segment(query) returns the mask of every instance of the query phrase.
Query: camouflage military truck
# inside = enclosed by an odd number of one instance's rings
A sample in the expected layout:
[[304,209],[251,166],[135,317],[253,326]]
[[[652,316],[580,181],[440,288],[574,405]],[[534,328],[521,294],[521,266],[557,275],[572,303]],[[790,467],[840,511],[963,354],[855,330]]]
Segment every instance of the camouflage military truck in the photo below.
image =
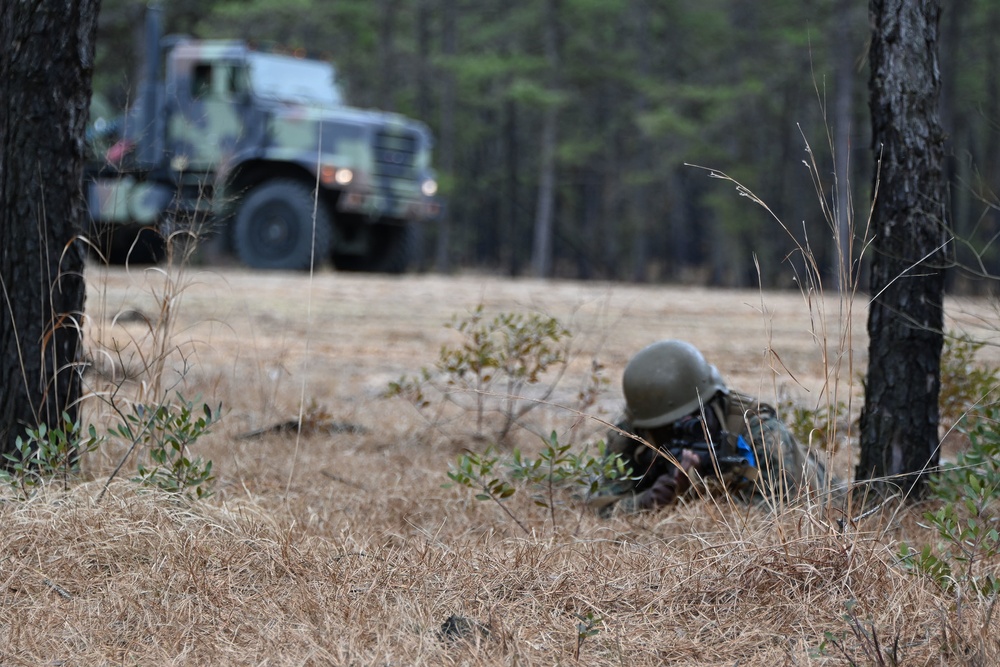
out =
[[186,37],[160,37],[159,9],[148,9],[146,72],[136,103],[121,119],[92,118],[91,145],[95,159],[88,172],[88,198],[94,243],[110,261],[156,262],[163,256],[165,235],[186,225],[214,229],[231,252],[247,266],[264,269],[305,269],[329,259],[338,269],[402,273],[409,262],[416,225],[437,215],[436,184],[430,163],[431,137],[425,125],[396,114],[356,109],[345,105],[331,64],[286,53],[259,51],[240,41],[199,41]]

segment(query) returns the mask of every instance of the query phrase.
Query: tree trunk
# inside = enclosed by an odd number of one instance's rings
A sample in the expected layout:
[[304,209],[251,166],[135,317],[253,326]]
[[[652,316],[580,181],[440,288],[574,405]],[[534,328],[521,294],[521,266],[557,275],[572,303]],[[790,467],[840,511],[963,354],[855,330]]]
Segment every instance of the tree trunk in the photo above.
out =
[[869,364],[864,410],[861,419],[861,457],[856,477],[899,487],[906,493],[921,494],[928,471],[938,464],[938,404],[942,337],[944,281],[950,237],[946,219],[943,136],[938,117],[940,82],[937,57],[939,3],[933,0],[871,0],[870,7],[872,23],[870,98],[875,155],[882,159],[876,170],[877,187],[873,216],[874,241],[870,278],[871,299],[868,326],[870,339]]
[[84,213],[81,190],[85,127],[88,115],[99,0],[37,1],[7,0],[0,10],[0,94],[5,111],[0,111],[0,451],[10,452],[18,435],[42,423],[61,425],[60,414],[65,410],[75,422],[80,391],[81,328],[85,295],[83,245],[76,240]]
[[[456,78],[450,60],[456,55],[457,41],[457,13],[458,9],[456,0],[441,0],[442,22],[442,54],[448,61],[440,73],[441,78],[440,163],[444,176],[450,179],[455,177],[455,139],[457,130],[455,126],[456,98]],[[449,273],[451,266],[450,250],[451,207],[447,205],[437,220],[437,231],[435,261],[435,269],[441,273]]]
[[534,227],[534,237],[532,249],[532,262],[533,274],[537,277],[550,277],[552,268],[552,240],[554,232],[555,161],[557,111],[553,106],[545,110],[540,147],[541,154],[537,204]]
[[833,57],[835,76],[833,131],[833,153],[835,173],[834,194],[834,215],[836,239],[833,248],[831,274],[835,279],[838,291],[849,294],[853,288],[853,213],[851,193],[851,139],[854,104],[854,72],[855,52],[853,36],[857,25],[854,0],[838,0]]
[[959,288],[967,269],[971,268],[974,274],[978,273],[978,263],[974,253],[976,230],[981,220],[971,211],[978,207],[979,202],[974,202],[969,184],[976,183],[976,173],[972,165],[977,164],[979,143],[974,138],[980,128],[976,120],[979,114],[967,104],[960,83],[968,57],[969,40],[966,25],[971,12],[975,11],[975,0],[952,0],[941,19],[939,52],[942,82],[940,116],[942,128],[946,135],[946,151],[945,174],[952,191],[949,203],[949,219],[954,236],[964,241],[956,244],[954,251],[957,270],[950,271],[947,277],[946,289]]
[[[649,276],[649,253],[651,220],[650,191],[649,180],[654,167],[651,146],[652,138],[641,133],[635,148],[635,156],[632,164],[633,172],[640,175],[640,183],[634,186],[631,200],[634,224],[631,242],[630,264],[631,266],[630,277],[633,282],[646,282]],[[652,51],[650,47],[650,9],[647,2],[637,2],[634,6],[635,37],[638,55],[636,65],[636,73],[639,81],[644,83],[649,79]],[[649,106],[646,94],[641,89],[637,92],[634,104],[636,118],[646,115]],[[676,239],[671,238],[668,242],[673,246]],[[667,267],[667,271],[671,271],[674,267]]]
[[501,222],[504,238],[502,246],[505,254],[501,258],[501,264],[511,277],[519,274],[523,247],[521,240],[519,196],[520,154],[518,125],[519,123],[518,108],[514,100],[508,100],[504,105],[504,156],[504,193],[501,204]]
[[[558,105],[550,102],[545,109],[540,144],[539,179],[537,204],[534,227],[534,239],[532,251],[532,270],[536,277],[549,277],[552,269],[552,241],[554,233],[555,185],[555,158],[557,139]],[[544,48],[549,74],[550,86],[554,88],[558,83],[558,25],[559,17],[558,0],[546,0],[545,7]]]
[[395,111],[394,97],[396,86],[395,65],[396,61],[395,42],[395,23],[398,10],[397,0],[380,0],[379,7],[380,20],[379,27],[379,58],[380,68],[378,80],[378,98],[377,105],[381,110]]
[[431,50],[431,24],[433,9],[431,5],[431,0],[418,0],[415,11],[416,51],[416,114],[418,119],[424,120],[430,118],[431,114],[432,79]]

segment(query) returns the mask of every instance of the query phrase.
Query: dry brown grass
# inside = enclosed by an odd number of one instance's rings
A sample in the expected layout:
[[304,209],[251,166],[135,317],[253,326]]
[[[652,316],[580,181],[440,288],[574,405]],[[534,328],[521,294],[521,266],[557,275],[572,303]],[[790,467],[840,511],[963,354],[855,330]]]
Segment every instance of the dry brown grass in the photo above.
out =
[[[465,488],[442,488],[446,470],[462,448],[482,445],[430,430],[409,404],[380,397],[388,382],[434,362],[439,345],[454,339],[443,323],[483,302],[489,311],[538,310],[557,317],[574,332],[573,363],[553,402],[569,406],[597,357],[613,380],[592,411],[600,419],[613,419],[621,404],[617,380],[630,353],[661,337],[682,337],[696,342],[733,385],[769,400],[787,394],[805,402],[821,402],[831,365],[817,350],[815,320],[800,295],[484,278],[261,275],[234,270],[188,275],[176,301],[162,385],[223,404],[227,416],[195,453],[213,459],[218,477],[214,498],[190,505],[118,480],[99,503],[96,498],[125,447],[110,445],[84,462],[89,481],[64,492],[49,488],[29,501],[0,504],[5,611],[0,633],[0,663],[7,665],[184,664],[321,665],[800,665],[849,664],[837,650],[817,651],[826,632],[849,633],[844,645],[860,665],[870,664],[844,618],[846,602],[855,600],[858,618],[910,665],[1000,664],[995,618],[987,629],[982,663],[971,662],[990,607],[966,600],[958,618],[953,599],[894,563],[898,542],[931,543],[933,535],[919,525],[920,509],[887,507],[841,531],[837,515],[798,506],[771,512],[704,499],[654,515],[600,519],[567,501],[555,518],[520,493],[510,500],[511,508],[534,532],[526,537],[494,504],[475,501]],[[143,363],[130,353],[158,345],[141,317],[114,318],[130,310],[154,319],[160,308],[149,288],[163,277],[154,272],[91,269],[88,335],[96,363],[111,378],[128,368],[136,380],[123,383],[119,398],[138,395]],[[602,436],[602,425],[547,406],[529,415],[535,429],[589,442]],[[329,424],[358,426],[238,437],[296,417],[310,405]],[[983,327],[989,323],[989,304],[968,301],[949,305],[965,327]],[[463,637],[441,636],[442,625],[453,615],[475,622]],[[856,370],[863,368],[865,341],[861,325],[850,340]],[[88,417],[105,424],[111,416],[105,402],[90,401]],[[833,463],[841,474],[848,472],[854,452],[845,447]],[[577,625],[588,616],[602,619],[581,643]],[[542,442],[524,432],[518,443],[530,451]],[[107,381],[93,372],[90,386],[107,390]],[[846,367],[838,381],[844,393],[852,375]],[[123,354],[102,355],[116,341]]]

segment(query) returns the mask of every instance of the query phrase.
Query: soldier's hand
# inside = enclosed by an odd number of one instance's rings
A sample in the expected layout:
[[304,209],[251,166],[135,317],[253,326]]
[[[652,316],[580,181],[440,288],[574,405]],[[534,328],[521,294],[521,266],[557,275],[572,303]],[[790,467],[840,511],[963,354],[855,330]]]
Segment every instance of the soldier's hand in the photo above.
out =
[[684,493],[691,485],[691,471],[698,470],[702,463],[701,455],[685,448],[682,452],[680,460],[681,468],[674,470],[676,481],[676,493],[678,496]]
[[673,503],[677,495],[677,480],[676,473],[679,472],[675,469],[673,472],[664,474],[657,478],[652,486],[644,492],[638,500],[637,509],[645,509],[650,510],[659,508]]
[[642,496],[639,503],[639,509],[656,509],[670,504],[690,486],[689,471],[696,468],[700,463],[700,457],[690,450],[684,449],[681,454],[680,460],[681,468],[672,468],[670,472],[664,473],[654,483]]

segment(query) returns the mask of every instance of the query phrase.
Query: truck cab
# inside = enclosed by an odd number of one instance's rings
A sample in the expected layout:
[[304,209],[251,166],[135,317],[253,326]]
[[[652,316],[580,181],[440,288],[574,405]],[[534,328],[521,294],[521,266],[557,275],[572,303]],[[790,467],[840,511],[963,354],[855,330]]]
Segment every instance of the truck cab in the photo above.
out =
[[[156,29],[156,67],[150,67],[137,104],[125,115],[120,141],[105,153],[103,168],[92,171],[89,196],[91,217],[100,239],[123,235],[116,248],[136,249],[134,238],[142,230],[166,235],[175,230],[213,231],[242,263],[260,269],[306,269],[329,259],[339,269],[402,273],[410,263],[414,227],[438,215],[437,186],[430,161],[432,141],[426,125],[397,114],[353,108],[345,104],[333,64],[295,52],[260,49],[238,40],[161,39]],[[162,50],[163,76],[159,75]]]

